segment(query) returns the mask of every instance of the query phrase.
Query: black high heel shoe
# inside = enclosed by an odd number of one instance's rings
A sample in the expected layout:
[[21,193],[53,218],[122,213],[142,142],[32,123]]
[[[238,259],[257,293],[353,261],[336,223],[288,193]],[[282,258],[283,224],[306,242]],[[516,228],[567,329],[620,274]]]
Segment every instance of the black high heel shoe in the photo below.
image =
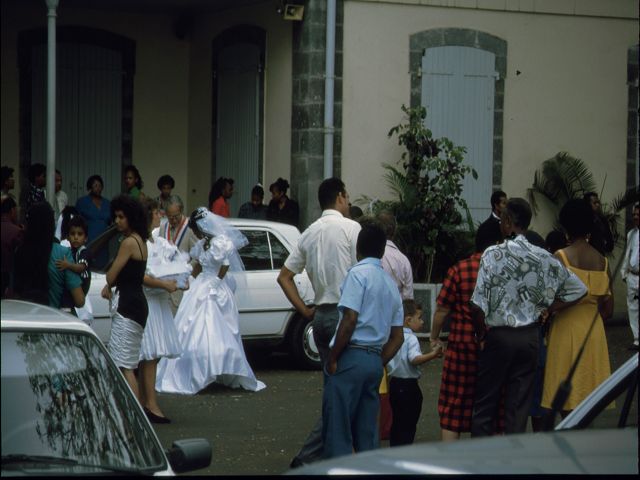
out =
[[161,416],[155,414],[145,407],[143,407],[143,410],[150,422],[160,424],[168,424],[172,422],[169,418]]

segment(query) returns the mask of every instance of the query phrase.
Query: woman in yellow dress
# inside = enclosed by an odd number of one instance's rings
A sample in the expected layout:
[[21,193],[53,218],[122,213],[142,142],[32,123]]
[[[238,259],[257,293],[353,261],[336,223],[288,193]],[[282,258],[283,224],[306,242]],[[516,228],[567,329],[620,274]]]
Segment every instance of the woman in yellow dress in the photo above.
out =
[[610,288],[610,276],[607,259],[588,243],[593,223],[593,214],[589,205],[582,200],[569,200],[560,212],[560,222],[567,233],[570,245],[556,252],[555,256],[568,268],[578,276],[588,289],[587,295],[574,305],[558,312],[550,320],[550,329],[547,336],[547,358],[545,370],[542,401],[541,405],[549,409],[559,385],[567,376],[584,342],[590,327],[595,317],[595,324],[585,345],[584,351],[572,379],[572,390],[561,412],[564,417],[572,410],[605,379],[610,376],[610,365],[607,344],[603,322],[611,316],[613,311],[613,298]]

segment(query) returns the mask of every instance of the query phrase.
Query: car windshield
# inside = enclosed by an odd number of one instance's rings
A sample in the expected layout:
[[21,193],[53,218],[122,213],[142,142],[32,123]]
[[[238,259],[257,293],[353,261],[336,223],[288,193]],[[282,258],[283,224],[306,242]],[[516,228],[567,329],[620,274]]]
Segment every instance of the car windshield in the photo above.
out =
[[106,352],[96,339],[86,334],[61,332],[25,332],[3,331],[1,343],[1,390],[2,412],[1,420],[3,469],[14,468],[14,458],[51,458],[52,468],[61,462],[52,459],[68,459],[84,467],[94,465],[100,469],[129,470],[148,472],[167,468],[165,458],[155,436],[142,417],[127,386],[107,357]]

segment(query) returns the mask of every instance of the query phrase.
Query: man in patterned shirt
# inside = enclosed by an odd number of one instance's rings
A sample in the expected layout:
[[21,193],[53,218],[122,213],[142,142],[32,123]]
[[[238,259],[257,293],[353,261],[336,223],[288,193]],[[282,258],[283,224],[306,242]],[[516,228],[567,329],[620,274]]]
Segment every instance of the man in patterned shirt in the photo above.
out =
[[500,227],[506,242],[487,249],[483,254],[471,303],[474,310],[474,321],[480,344],[479,361],[471,429],[471,437],[491,435],[495,432],[496,414],[501,393],[504,388],[505,420],[505,434],[525,432],[532,397],[539,345],[538,320],[544,310],[551,312],[574,304],[586,294],[587,290],[582,282],[547,251],[532,245],[526,240],[524,234],[531,220],[531,208],[523,198],[511,198],[502,212]]
[[476,234],[476,253],[452,266],[448,271],[438,298],[431,331],[431,348],[435,349],[439,345],[443,345],[439,338],[445,319],[451,318],[443,367],[438,405],[438,413],[440,417],[441,435],[443,441],[458,440],[462,432],[470,432],[477,368],[478,345],[475,338],[472,320],[472,312],[469,302],[475,286],[481,257],[486,248],[502,242],[502,235],[498,221],[481,223]]

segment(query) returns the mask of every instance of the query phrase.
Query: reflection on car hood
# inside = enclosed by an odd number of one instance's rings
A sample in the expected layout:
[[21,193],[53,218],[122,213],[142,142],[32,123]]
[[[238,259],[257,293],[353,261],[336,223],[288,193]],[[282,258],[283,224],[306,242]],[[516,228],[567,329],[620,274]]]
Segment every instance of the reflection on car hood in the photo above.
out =
[[287,474],[300,475],[318,474],[327,475],[364,474],[513,474],[625,474],[638,473],[638,428],[626,429],[569,431],[499,436],[446,443],[436,442],[381,449],[324,461],[289,471]]

